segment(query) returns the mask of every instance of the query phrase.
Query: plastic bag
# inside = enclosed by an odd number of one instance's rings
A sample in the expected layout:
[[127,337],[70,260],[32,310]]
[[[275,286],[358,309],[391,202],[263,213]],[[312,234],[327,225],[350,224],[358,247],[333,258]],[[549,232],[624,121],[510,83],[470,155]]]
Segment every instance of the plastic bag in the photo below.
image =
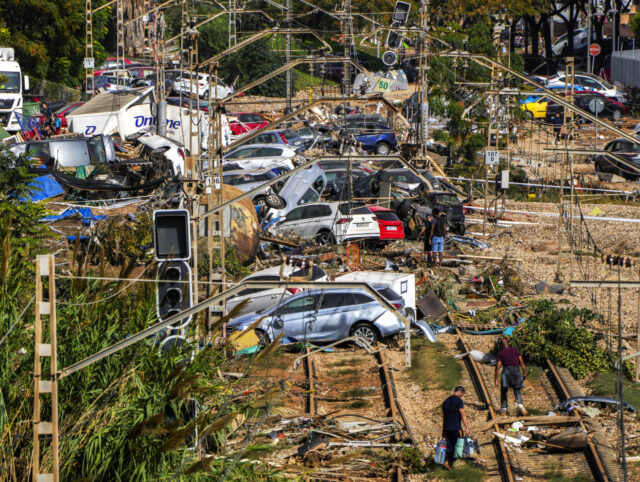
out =
[[442,465],[445,461],[446,460],[447,442],[445,439],[441,439],[438,443],[435,450],[434,459],[435,463]]
[[459,459],[463,458],[464,443],[465,439],[463,438],[458,438],[456,442],[454,453],[454,458]]
[[464,438],[463,445],[463,457],[468,458],[475,454],[479,452],[477,441],[472,438],[472,437],[468,436]]

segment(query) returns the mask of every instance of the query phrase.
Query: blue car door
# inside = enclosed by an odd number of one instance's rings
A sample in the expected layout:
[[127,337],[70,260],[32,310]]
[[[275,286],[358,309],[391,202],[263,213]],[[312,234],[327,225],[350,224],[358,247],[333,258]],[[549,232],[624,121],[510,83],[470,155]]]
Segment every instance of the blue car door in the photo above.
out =
[[363,149],[368,150],[372,150],[374,149],[380,135],[380,133],[376,131],[375,124],[369,123],[363,123],[360,133],[356,136],[356,140],[362,144]]

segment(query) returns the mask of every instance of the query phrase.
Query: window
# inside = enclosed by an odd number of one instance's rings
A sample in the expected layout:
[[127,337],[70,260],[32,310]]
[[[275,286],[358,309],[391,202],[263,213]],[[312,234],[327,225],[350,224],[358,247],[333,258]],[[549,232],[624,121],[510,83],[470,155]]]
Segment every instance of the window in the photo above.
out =
[[227,158],[238,159],[253,157],[257,149],[253,147],[249,147],[251,148],[247,148],[239,149],[235,151],[228,155],[227,154]]
[[314,131],[310,128],[303,128],[298,131],[298,135],[301,137],[306,138],[313,138],[314,136]]
[[282,149],[277,148],[273,148],[263,147],[264,148],[259,148],[254,155],[254,157],[280,157],[282,154]]
[[[4,80],[0,82],[0,92],[5,93],[18,93],[20,90],[20,72],[0,72],[0,77]],[[3,79],[6,78],[6,80]]]
[[261,134],[255,138],[253,142],[259,144],[266,144],[273,143],[277,141],[276,136],[273,134]]
[[[320,279],[326,276],[326,272],[316,265],[313,266],[311,279],[315,281]],[[308,276],[308,268],[304,268],[298,270],[291,273],[291,277],[304,277]]]
[[353,298],[351,294],[347,292],[341,293],[324,293],[321,297],[321,303],[319,309],[330,309],[343,307],[349,305],[353,305]]
[[288,221],[292,221],[301,219],[304,208],[295,208],[286,215],[287,222]]
[[96,136],[88,140],[88,145],[91,164],[101,164],[106,163],[106,153],[103,140],[101,136]]
[[314,310],[317,302],[317,296],[313,296],[305,296],[292,301],[283,306],[279,311],[280,314],[287,315],[299,313]]
[[439,203],[450,206],[457,206],[461,203],[460,202],[456,196],[451,194],[441,194],[435,197],[437,203]]
[[314,205],[312,206],[308,206],[304,208],[303,219],[307,219],[320,217],[331,216],[331,210],[329,206],[325,205]]
[[319,176],[315,181],[313,185],[314,189],[318,191],[321,191],[324,187],[325,183],[325,179],[323,176]]
[[367,208],[363,202],[354,202],[352,203],[346,203],[340,204],[338,208],[341,214],[345,215],[354,214],[371,214],[371,211]]
[[377,211],[373,213],[379,220],[386,221],[399,221],[399,219],[397,215],[393,212],[383,211]]
[[390,301],[398,299],[402,297],[396,293],[392,288],[388,287],[383,287],[385,288],[379,289],[376,291],[383,296],[386,299]]
[[28,147],[27,155],[33,157],[46,160],[49,160],[50,156],[49,142],[42,142],[40,143],[29,144]]
[[[280,281],[279,276],[273,275],[258,275],[260,276],[250,277],[245,280],[247,281]],[[249,288],[244,290],[243,290],[236,295],[238,297],[256,293],[263,291],[266,289],[256,288]]]
[[257,114],[242,114],[238,116],[238,120],[243,123],[262,123],[263,121],[262,117]]
[[311,188],[309,188],[301,198],[298,203],[299,205],[306,204],[314,202],[318,200],[319,196],[317,192]]
[[353,294],[354,300],[354,304],[363,304],[370,303],[374,301],[371,297],[365,294],[361,293],[355,293]]
[[284,139],[290,140],[294,139],[298,137],[298,134],[292,130],[288,129],[281,134],[286,138]]

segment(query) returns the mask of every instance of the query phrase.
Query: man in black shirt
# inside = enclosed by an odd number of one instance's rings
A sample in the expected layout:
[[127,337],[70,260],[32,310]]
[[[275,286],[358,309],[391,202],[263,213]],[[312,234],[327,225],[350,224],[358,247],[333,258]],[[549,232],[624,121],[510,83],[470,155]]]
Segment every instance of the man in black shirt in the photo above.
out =
[[462,398],[466,392],[463,386],[457,386],[454,390],[453,394],[444,401],[442,405],[443,415],[443,436],[447,441],[447,458],[444,464],[445,468],[450,469],[454,459],[454,453],[457,439],[463,437],[462,424],[464,424],[466,436],[470,436],[470,430]]
[[433,221],[433,217],[431,213],[429,213],[425,216],[425,220],[422,228],[418,236],[418,239],[424,235],[424,253],[427,259],[427,264],[430,265],[433,263],[432,253],[431,238],[430,240],[431,226]]
[[446,216],[446,212],[441,212],[436,208],[434,208],[434,220],[432,224],[430,235],[433,256],[435,265],[437,266],[441,266],[443,261],[443,254],[444,240],[447,234]]

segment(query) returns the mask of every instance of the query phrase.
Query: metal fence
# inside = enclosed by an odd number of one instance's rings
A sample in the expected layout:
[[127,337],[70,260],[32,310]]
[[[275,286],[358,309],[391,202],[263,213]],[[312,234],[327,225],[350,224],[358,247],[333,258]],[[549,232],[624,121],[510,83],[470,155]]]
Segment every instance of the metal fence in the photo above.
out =
[[626,51],[613,52],[611,60],[611,82],[617,81],[628,87],[640,87],[640,50],[624,50]]

